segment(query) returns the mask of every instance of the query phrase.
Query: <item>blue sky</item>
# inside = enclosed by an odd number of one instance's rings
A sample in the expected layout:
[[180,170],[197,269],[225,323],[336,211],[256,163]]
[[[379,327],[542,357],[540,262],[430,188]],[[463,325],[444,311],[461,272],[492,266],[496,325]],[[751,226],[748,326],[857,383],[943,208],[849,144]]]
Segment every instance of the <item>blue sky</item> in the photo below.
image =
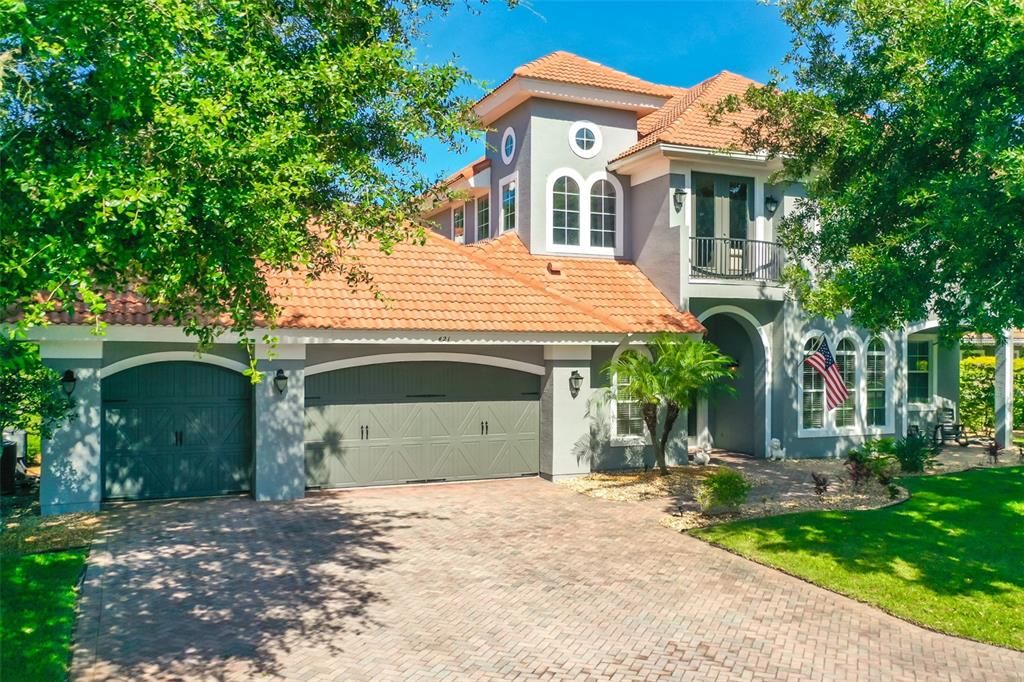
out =
[[[473,0],[455,0],[450,12],[427,23],[417,49],[420,60],[437,63],[453,57],[477,79],[493,87],[501,83],[519,65],[556,50],[566,50],[654,82],[688,87],[724,69],[762,81],[768,78],[770,68],[779,66],[788,46],[788,28],[780,21],[777,8],[749,0],[692,1],[688,0],[524,0],[513,10],[502,0],[493,0],[482,6]],[[482,142],[471,142],[466,152],[453,153],[437,142],[426,144],[428,158],[422,170],[429,175],[444,175],[482,154]],[[484,92],[473,87],[464,93],[475,98]]]

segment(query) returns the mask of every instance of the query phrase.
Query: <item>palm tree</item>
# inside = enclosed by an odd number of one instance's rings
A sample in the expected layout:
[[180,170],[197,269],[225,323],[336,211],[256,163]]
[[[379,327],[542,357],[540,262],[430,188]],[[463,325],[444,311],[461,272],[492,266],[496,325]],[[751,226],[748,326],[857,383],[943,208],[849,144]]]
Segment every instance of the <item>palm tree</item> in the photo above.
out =
[[[665,332],[657,335],[648,342],[653,358],[635,351],[626,351],[605,366],[604,371],[618,388],[618,397],[637,402],[656,456],[656,463],[661,475],[667,474],[666,447],[673,428],[682,407],[698,399],[708,398],[717,393],[734,393],[733,387],[727,382],[732,379],[735,363],[710,342],[694,340],[687,336]],[[659,409],[663,403],[665,407],[664,425],[658,436]]]

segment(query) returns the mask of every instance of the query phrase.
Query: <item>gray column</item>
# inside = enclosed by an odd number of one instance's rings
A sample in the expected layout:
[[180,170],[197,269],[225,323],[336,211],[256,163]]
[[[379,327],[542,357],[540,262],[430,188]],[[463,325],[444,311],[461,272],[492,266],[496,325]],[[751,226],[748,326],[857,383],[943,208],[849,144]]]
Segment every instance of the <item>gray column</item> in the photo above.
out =
[[[304,459],[304,373],[305,359],[297,359],[287,349],[280,355],[287,359],[258,360],[258,369],[265,374],[264,380],[254,387],[254,411],[255,439],[253,496],[260,501],[291,500],[303,498],[306,483]],[[279,369],[288,380],[284,391],[280,392],[273,381]],[[304,358],[304,347],[301,352]]]
[[[542,382],[540,432],[540,474],[550,480],[590,473],[590,461],[577,455],[575,447],[580,438],[586,434],[589,427],[588,409],[594,392],[590,364],[591,350],[589,346],[547,346],[545,350],[545,364],[546,372]],[[570,378],[574,370],[583,377],[582,387],[575,399],[570,392]]]
[[[98,511],[102,497],[101,458],[101,434],[102,404],[100,368],[102,363],[99,353],[85,352],[98,357],[47,357],[48,346],[41,344],[41,351],[45,364],[60,374],[69,369],[73,371],[77,380],[70,399],[74,405],[71,421],[55,431],[51,439],[43,439],[40,487],[41,514],[46,515],[74,512]],[[60,391],[61,387],[55,384],[54,391]],[[68,355],[58,351],[57,356]]]
[[995,392],[995,439],[1001,448],[1012,447],[1013,417],[1013,334],[1012,329],[1004,332],[1002,339],[997,339],[996,351]]

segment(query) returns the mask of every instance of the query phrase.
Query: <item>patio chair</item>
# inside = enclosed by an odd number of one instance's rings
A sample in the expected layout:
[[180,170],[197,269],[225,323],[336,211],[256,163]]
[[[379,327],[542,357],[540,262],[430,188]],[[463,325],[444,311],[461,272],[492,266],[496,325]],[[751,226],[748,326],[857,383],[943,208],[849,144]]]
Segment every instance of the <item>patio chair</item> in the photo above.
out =
[[942,445],[946,444],[947,440],[954,440],[958,445],[967,446],[967,440],[963,425],[956,422],[954,409],[947,407],[942,409],[940,422],[935,425],[934,432],[935,441]]

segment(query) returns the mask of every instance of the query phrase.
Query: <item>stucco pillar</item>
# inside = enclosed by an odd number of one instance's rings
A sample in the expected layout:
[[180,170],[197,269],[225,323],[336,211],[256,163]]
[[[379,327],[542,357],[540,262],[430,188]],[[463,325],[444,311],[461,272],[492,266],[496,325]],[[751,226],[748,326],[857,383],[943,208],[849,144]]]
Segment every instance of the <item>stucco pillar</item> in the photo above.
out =
[[[545,370],[541,391],[540,444],[540,472],[543,477],[552,480],[590,473],[591,460],[581,456],[577,443],[589,433],[589,412],[595,391],[591,368],[591,346],[546,346],[544,350]],[[570,379],[574,371],[582,375],[582,386],[574,398],[570,391]]]
[[[70,420],[54,432],[51,438],[43,440],[40,485],[41,514],[46,515],[74,512],[98,511],[102,497],[101,454],[102,402],[100,369],[102,365],[102,342],[42,342],[39,349],[44,363],[59,374],[71,369],[76,379],[74,390],[70,397],[73,406]],[[61,391],[61,385],[55,384],[52,390]]]
[[1012,446],[1013,415],[1013,330],[1004,331],[1003,338],[997,340],[996,350],[995,391],[995,440],[1003,449]]
[[[253,496],[258,501],[277,501],[298,499],[304,496],[306,480],[304,458],[304,430],[305,426],[304,405],[305,388],[304,383],[305,345],[282,345],[273,350],[274,358],[266,359],[266,350],[257,348],[258,370],[264,373],[264,380],[254,387],[254,426],[255,430]],[[283,392],[278,387],[275,378],[280,371],[287,380]]]

